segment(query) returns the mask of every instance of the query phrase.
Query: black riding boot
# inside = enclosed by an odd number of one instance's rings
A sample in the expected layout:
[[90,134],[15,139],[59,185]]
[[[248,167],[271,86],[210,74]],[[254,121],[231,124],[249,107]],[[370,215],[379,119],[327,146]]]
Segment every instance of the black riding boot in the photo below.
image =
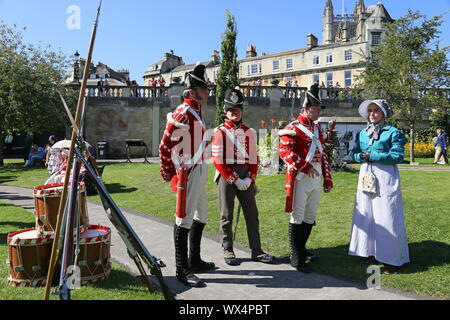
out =
[[308,231],[308,229],[310,234],[310,231],[308,225],[303,222],[302,224],[298,225],[298,240],[297,244],[298,248],[298,259],[297,270],[301,272],[308,273],[312,272],[311,271],[311,270],[307,264],[306,262],[307,258],[306,249],[306,243],[309,236]]
[[199,287],[204,286],[204,283],[197,277],[193,274],[189,268],[188,261],[188,239],[189,229],[183,228],[174,224],[174,236],[175,250],[176,272],[176,276],[179,281],[186,285],[193,287]]
[[189,266],[191,271],[196,273],[201,272],[205,272],[211,270],[215,268],[215,264],[212,262],[206,262],[201,259],[200,254],[200,250],[202,234],[205,226],[205,224],[200,222],[194,219],[189,233]]
[[[312,229],[314,225],[315,224],[308,224],[304,222],[302,224],[306,225],[305,226],[305,239],[306,237],[305,243],[306,245],[307,240],[308,240],[311,233]],[[306,248],[305,247],[306,252],[306,256],[307,260],[312,261],[314,261],[318,259],[318,257],[312,253],[306,250]]]
[[299,240],[299,229],[300,225],[296,224],[289,223],[289,238],[291,251],[290,262],[292,267],[297,268],[299,256],[299,250],[298,246]]

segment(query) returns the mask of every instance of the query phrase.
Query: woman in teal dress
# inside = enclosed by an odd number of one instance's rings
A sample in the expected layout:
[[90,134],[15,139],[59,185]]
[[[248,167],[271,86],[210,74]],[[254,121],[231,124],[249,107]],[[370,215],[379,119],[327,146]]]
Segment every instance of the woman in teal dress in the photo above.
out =
[[[396,273],[399,267],[409,262],[409,253],[404,220],[403,205],[399,173],[397,164],[402,162],[404,158],[404,146],[407,140],[402,132],[385,120],[392,115],[392,110],[389,104],[384,100],[367,100],[360,105],[359,112],[362,117],[368,120],[369,125],[357,135],[353,152],[353,158],[356,162],[362,163],[360,171],[359,180],[354,209],[349,254],[366,258],[367,263],[375,260],[384,264],[384,273]],[[375,177],[374,183],[370,183],[371,177]]]

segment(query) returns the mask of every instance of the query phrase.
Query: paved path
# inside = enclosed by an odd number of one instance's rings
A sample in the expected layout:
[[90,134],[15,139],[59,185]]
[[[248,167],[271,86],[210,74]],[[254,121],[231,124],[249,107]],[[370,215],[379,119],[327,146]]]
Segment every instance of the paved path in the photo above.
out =
[[[240,266],[230,267],[224,263],[221,253],[221,247],[217,237],[205,234],[202,240],[202,258],[207,261],[214,261],[218,267],[216,271],[199,275],[208,285],[204,288],[189,288],[178,282],[175,278],[173,238],[173,223],[128,209],[122,210],[131,225],[152,254],[165,262],[168,266],[162,269],[168,285],[177,296],[177,299],[196,300],[317,300],[325,299],[378,300],[428,299],[431,297],[412,295],[392,290],[380,289],[368,289],[361,284],[324,275],[319,273],[303,274],[296,271],[289,264],[281,263],[270,265],[250,261],[250,250],[242,247],[235,247],[235,253],[242,262]],[[126,248],[112,226],[100,204],[88,201],[88,210],[91,224],[101,224],[113,228],[111,253],[113,260],[117,262],[133,273],[138,274],[137,269],[126,253]],[[0,185],[0,201],[5,201],[34,212],[34,201],[31,189]]]

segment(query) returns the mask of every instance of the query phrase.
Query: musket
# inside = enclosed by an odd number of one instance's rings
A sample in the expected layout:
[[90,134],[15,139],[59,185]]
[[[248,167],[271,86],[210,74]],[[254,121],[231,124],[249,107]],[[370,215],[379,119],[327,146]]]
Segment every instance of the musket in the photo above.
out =
[[[61,222],[66,201],[67,201],[68,186],[71,169],[74,157],[74,149],[80,123],[81,117],[83,113],[83,105],[90,68],[94,46],[98,25],[102,4],[102,0],[100,0],[99,6],[97,10],[97,13],[91,36],[88,53],[84,70],[78,101],[75,119],[75,125],[72,129],[71,143],[69,151],[68,161],[63,190],[58,211],[57,222],[49,265],[44,296],[45,301],[49,299],[51,284],[52,283],[55,265],[59,254],[59,250],[58,245],[61,226]],[[73,238],[68,240],[74,241]]]
[[[160,285],[160,288],[166,300],[174,300],[175,298],[165,282],[160,268],[165,265],[160,260],[153,256],[152,256],[133,229],[119,208],[109,194],[103,182],[97,175],[91,164],[84,158],[81,152],[78,148],[75,148],[75,152],[77,156],[83,163],[87,171],[87,173],[94,182],[106,213],[108,217],[118,232],[126,246],[129,256],[136,264],[143,277],[145,272],[141,263],[141,258],[149,268],[151,273],[156,277]],[[150,291],[154,291],[148,280],[144,278]]]
[[74,232],[73,232],[76,216],[76,212],[79,208],[77,206],[77,197],[79,185],[78,184],[78,180],[80,168],[79,161],[75,160],[73,163],[71,185],[68,203],[68,212],[66,218],[65,233],[61,266],[61,272],[58,293],[61,300],[70,300],[69,276],[68,271],[69,266],[73,265],[73,242]]

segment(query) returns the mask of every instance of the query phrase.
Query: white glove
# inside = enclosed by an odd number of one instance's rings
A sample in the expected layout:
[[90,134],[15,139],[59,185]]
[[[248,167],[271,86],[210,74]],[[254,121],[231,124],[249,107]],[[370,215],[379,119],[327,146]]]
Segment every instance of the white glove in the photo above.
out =
[[238,179],[234,182],[236,186],[239,189],[237,190],[243,191],[247,190],[248,187],[247,186],[244,180],[243,180],[239,178],[240,179]]
[[246,177],[246,178],[242,180],[245,182],[246,186],[246,190],[249,188],[252,183],[252,180],[250,178]]

